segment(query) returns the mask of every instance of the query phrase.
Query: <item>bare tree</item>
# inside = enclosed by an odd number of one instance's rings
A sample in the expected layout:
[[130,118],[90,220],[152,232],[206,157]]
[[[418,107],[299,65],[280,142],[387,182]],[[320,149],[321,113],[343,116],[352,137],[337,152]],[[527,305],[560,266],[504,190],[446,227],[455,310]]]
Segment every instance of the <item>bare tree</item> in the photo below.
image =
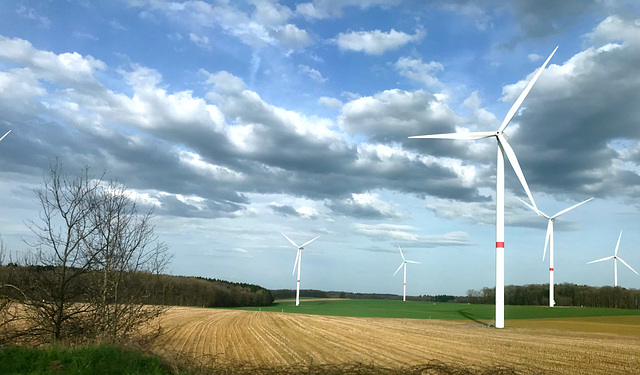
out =
[[42,209],[38,221],[29,221],[29,226],[36,238],[33,244],[35,255],[33,261],[28,263],[29,269],[21,283],[25,297],[22,302],[31,316],[32,333],[49,336],[52,340],[69,339],[100,339],[115,340],[129,333],[139,325],[165,311],[162,306],[146,306],[151,275],[163,270],[170,258],[165,244],[158,241],[151,223],[152,212],[139,213],[137,205],[130,197],[123,185],[102,180],[104,175],[93,179],[87,166],[72,180],[64,173],[60,163],[51,164],[50,174],[44,180],[44,188],[34,190]]
[[141,324],[157,316],[166,309],[161,306],[147,304],[151,297],[148,284],[156,280],[152,275],[156,275],[163,271],[170,258],[165,244],[159,241],[154,232],[154,227],[150,222],[153,212],[139,213],[137,205],[123,185],[112,181],[100,188],[95,200],[96,204],[90,215],[91,226],[98,228],[86,240],[86,247],[93,255],[97,290],[93,294],[92,302],[96,309],[95,323],[102,339],[114,340],[129,333]]
[[96,223],[90,220],[90,214],[95,208],[94,196],[101,185],[102,177],[95,179],[90,176],[88,167],[83,168],[75,179],[70,179],[63,171],[60,163],[56,161],[50,168],[50,174],[44,180],[44,186],[34,191],[42,209],[38,221],[29,221],[28,226],[35,235],[36,241],[30,244],[36,250],[35,257],[34,271],[29,273],[30,278],[29,289],[24,291],[31,298],[25,302],[36,311],[34,327],[47,333],[55,340],[80,334],[85,326],[83,315],[91,311],[93,307],[85,301],[83,286],[83,276],[89,271],[96,255],[89,253],[84,245],[88,237],[98,230]]

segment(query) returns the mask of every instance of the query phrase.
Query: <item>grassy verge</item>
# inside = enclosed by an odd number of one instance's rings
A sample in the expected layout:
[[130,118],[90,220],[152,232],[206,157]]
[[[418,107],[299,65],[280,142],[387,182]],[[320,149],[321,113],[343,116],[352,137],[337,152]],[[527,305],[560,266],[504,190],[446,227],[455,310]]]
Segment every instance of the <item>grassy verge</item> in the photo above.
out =
[[[440,303],[413,301],[382,300],[315,300],[311,301],[301,301],[300,306],[295,306],[295,301],[281,301],[265,307],[247,307],[238,309],[323,315],[338,316],[397,318],[464,320],[474,321],[480,323],[490,323],[495,317],[495,307],[491,305],[466,304],[454,303]],[[505,319],[532,319],[613,316],[640,315],[640,310],[601,308],[564,307],[518,306],[506,305],[505,310]]]
[[138,351],[110,346],[102,345],[73,348],[56,346],[40,348],[8,347],[0,349],[0,374],[75,374],[79,375],[102,374],[125,374],[129,375],[140,374],[158,375],[175,374],[167,365],[163,364],[159,357],[151,355]]
[[82,375],[86,374],[131,375],[143,374],[154,375],[168,374],[177,375],[184,374],[201,375],[208,374],[241,375],[292,375],[297,374],[334,375],[349,374],[372,375],[412,375],[424,374],[445,375],[454,374],[458,375],[495,374],[513,375],[526,374],[539,374],[539,371],[526,371],[500,366],[479,367],[454,365],[433,361],[424,364],[397,368],[390,368],[378,365],[358,363],[332,364],[301,364],[285,366],[258,366],[240,363],[198,365],[186,363],[194,360],[181,355],[171,360],[175,362],[180,357],[181,366],[190,366],[195,370],[184,372],[174,371],[158,357],[133,350],[102,345],[73,348],[53,346],[41,348],[8,347],[0,349],[0,374],[24,374],[28,375],[43,374],[67,374]]

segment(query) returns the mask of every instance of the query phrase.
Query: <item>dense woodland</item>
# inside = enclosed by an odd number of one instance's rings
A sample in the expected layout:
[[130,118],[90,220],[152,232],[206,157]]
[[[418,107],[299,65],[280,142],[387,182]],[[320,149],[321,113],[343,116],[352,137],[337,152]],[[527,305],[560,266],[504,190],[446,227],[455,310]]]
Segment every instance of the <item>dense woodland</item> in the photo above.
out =
[[[596,287],[566,283],[555,285],[555,296],[556,306],[573,306],[634,309],[640,309],[640,290],[606,286],[602,287]],[[532,284],[521,286],[510,285],[505,287],[505,305],[526,305],[549,306],[549,284]],[[486,287],[481,290],[469,290],[466,296],[440,295],[430,295],[406,296],[407,300],[414,301],[467,303],[482,304],[495,304],[495,288]],[[402,299],[402,295],[366,293],[354,293],[338,291],[300,290],[300,296],[307,298],[338,298],[361,299],[382,299],[397,300]],[[296,291],[292,289],[281,289],[270,291],[275,299],[284,299],[295,298]]]
[[[401,300],[403,296],[392,294],[364,293],[356,293],[340,291],[325,291],[309,289],[300,290],[300,296],[304,298],[337,298],[360,299],[373,299],[396,300]],[[420,296],[406,296],[407,300],[435,302],[446,302],[454,300],[457,297],[450,295],[437,295],[435,296],[424,295]],[[296,290],[290,289],[279,289],[270,291],[275,299],[286,299],[295,298]]]
[[[174,276],[165,274],[153,275],[143,272],[127,274],[121,287],[125,289],[138,291],[138,302],[153,305],[216,307],[263,306],[271,304],[274,299],[269,290],[256,285],[229,282],[220,280],[197,277]],[[34,300],[47,300],[49,294],[40,282],[44,275],[53,272],[54,268],[50,266],[21,266],[14,263],[4,266],[0,266],[0,284],[11,285],[16,288],[7,288],[1,292],[15,299],[20,299],[19,294],[24,293]],[[96,292],[95,286],[100,284],[102,274],[98,272],[87,272],[74,280],[68,293],[74,297],[72,302],[88,302]]]
[[[555,284],[555,296],[556,306],[574,306],[593,307],[638,309],[640,300],[640,290],[609,286],[597,287],[567,283]],[[549,284],[532,284],[530,285],[518,286],[510,285],[505,287],[505,304],[512,305],[532,305],[549,306]],[[495,288],[485,288],[481,290],[469,290],[466,297],[457,297],[455,301],[468,303],[491,304],[495,303]]]

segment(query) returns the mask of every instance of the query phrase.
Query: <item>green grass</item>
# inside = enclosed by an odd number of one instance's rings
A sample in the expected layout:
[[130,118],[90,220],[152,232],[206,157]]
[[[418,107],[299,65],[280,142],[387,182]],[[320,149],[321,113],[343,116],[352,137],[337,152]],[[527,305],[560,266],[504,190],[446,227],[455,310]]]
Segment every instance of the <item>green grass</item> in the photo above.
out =
[[0,374],[28,374],[32,375],[39,374],[120,374],[124,375],[145,374],[155,375],[174,374],[167,366],[163,365],[158,357],[133,350],[123,349],[111,346],[102,345],[74,348],[52,346],[41,348],[8,347],[0,349]]
[[[494,320],[495,312],[495,305],[487,305],[452,303],[441,303],[410,301],[405,302],[397,300],[318,300],[314,301],[302,301],[296,308],[295,301],[279,301],[270,306],[238,308],[245,310],[252,310],[336,316],[371,317],[457,320],[468,320],[484,323],[488,323]],[[640,310],[635,310],[603,308],[561,307],[552,308],[537,306],[514,306],[506,305],[505,310],[505,319],[533,319],[631,315],[640,315]]]

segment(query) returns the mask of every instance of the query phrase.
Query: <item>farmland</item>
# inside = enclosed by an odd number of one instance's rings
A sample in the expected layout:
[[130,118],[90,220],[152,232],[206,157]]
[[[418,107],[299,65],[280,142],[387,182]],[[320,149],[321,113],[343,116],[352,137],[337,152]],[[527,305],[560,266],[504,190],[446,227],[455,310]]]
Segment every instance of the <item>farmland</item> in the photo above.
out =
[[[473,305],[457,305],[466,309],[467,317],[461,316],[451,304],[403,303],[399,301],[359,301],[355,305],[355,314],[371,314],[377,304],[382,304],[379,313],[390,309],[385,303],[395,303],[397,307],[406,306],[403,315],[411,315],[415,304],[431,314],[433,318],[413,319],[345,316],[349,301],[304,301],[301,305],[314,310],[333,309],[335,316],[285,313],[296,308],[285,302],[272,307],[276,312],[221,309],[209,309],[174,307],[158,321],[166,333],[158,343],[157,349],[187,353],[204,361],[214,361],[226,363],[243,362],[255,365],[328,364],[359,362],[395,367],[424,363],[435,360],[446,363],[485,366],[505,365],[516,369],[549,373],[630,373],[637,369],[640,352],[640,315],[613,316],[635,311],[622,310],[600,311],[593,309],[550,309],[538,308],[514,309],[520,319],[514,320],[507,315],[507,328],[503,330],[487,329],[485,323],[491,315],[491,305],[474,310]],[[545,318],[549,310],[566,318]]]

